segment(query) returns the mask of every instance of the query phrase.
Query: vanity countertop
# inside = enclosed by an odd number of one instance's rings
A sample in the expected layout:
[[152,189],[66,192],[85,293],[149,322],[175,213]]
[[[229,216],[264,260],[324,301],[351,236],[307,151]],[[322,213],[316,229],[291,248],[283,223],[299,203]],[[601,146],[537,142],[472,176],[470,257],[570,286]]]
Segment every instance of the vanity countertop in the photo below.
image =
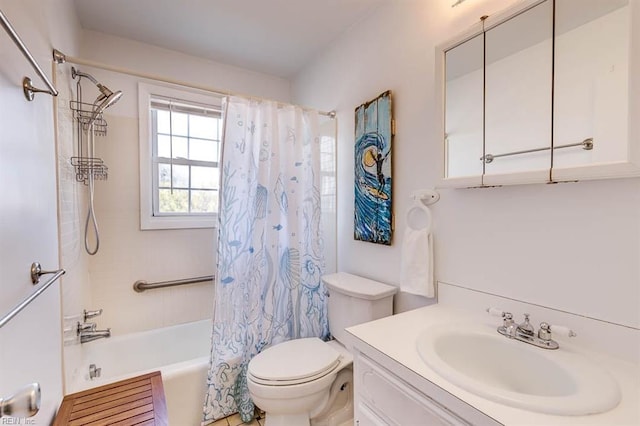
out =
[[574,343],[569,343],[559,338],[561,349],[565,348],[579,352],[607,370],[619,384],[622,395],[620,403],[613,409],[603,413],[584,416],[561,416],[545,414],[511,407],[489,400],[469,392],[451,383],[425,364],[419,355],[416,345],[418,337],[425,328],[438,324],[470,323],[476,326],[494,330],[499,323],[499,319],[457,308],[439,305],[433,305],[348,328],[348,332],[355,337],[352,343],[358,349],[365,352],[369,345],[384,355],[383,359],[390,359],[401,365],[386,363],[393,373],[399,374],[414,387],[427,394],[429,387],[435,385],[453,396],[505,425],[594,425],[623,426],[640,425],[640,362],[634,363],[603,354],[583,349]]

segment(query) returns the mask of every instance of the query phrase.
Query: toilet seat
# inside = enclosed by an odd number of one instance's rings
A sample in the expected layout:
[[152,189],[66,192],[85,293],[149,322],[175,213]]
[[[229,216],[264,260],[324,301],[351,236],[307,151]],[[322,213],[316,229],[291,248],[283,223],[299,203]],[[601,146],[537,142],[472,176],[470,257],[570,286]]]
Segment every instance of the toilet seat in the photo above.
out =
[[256,383],[273,386],[287,386],[311,382],[329,374],[337,368],[341,360],[341,354],[332,347],[318,338],[304,338],[285,342],[272,346],[254,357],[248,365],[248,378]]

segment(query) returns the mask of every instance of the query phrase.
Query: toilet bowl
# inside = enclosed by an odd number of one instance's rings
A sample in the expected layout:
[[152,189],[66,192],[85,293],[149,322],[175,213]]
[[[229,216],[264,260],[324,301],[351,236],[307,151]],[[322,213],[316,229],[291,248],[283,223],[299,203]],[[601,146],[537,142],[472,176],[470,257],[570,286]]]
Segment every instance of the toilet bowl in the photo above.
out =
[[347,383],[349,387],[352,380],[352,355],[335,341],[325,342],[317,338],[307,338],[288,341],[271,347],[254,357],[249,366],[247,377],[249,391],[255,404],[266,412],[268,426],[310,425],[310,419],[321,417],[325,413],[340,390],[330,391],[336,386],[341,387]]
[[352,355],[346,345],[345,327],[391,315],[393,296],[397,289],[391,286],[346,273],[338,273],[322,277],[329,293],[328,304],[329,326],[336,340],[325,342],[317,338],[301,338],[273,345],[257,355],[250,361],[247,374],[248,389],[255,404],[266,413],[266,426],[335,426],[353,423],[353,390]]

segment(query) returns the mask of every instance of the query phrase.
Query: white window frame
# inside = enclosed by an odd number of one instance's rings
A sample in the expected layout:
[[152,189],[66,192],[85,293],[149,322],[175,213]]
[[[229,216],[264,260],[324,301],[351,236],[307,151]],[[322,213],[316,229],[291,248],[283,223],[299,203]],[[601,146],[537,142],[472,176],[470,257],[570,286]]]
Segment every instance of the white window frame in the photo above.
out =
[[151,129],[152,122],[150,112],[152,96],[156,96],[180,100],[220,108],[222,99],[218,96],[209,93],[181,87],[180,88],[156,85],[140,82],[138,86],[139,143],[140,197],[140,226],[142,230],[175,229],[215,228],[217,224],[217,214],[207,214],[187,215],[183,214],[155,216],[153,207],[155,187],[154,180],[153,153],[153,143]]

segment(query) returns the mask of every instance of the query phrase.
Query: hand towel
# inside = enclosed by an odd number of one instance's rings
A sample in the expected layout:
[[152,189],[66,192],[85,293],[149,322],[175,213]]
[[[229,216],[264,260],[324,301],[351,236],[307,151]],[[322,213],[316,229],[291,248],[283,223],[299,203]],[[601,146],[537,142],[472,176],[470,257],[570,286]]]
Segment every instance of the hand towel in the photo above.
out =
[[420,229],[414,229],[409,226],[405,229],[401,257],[401,275],[400,290],[406,292],[430,298],[435,297],[435,291],[433,279],[433,239],[430,230],[430,226]]

